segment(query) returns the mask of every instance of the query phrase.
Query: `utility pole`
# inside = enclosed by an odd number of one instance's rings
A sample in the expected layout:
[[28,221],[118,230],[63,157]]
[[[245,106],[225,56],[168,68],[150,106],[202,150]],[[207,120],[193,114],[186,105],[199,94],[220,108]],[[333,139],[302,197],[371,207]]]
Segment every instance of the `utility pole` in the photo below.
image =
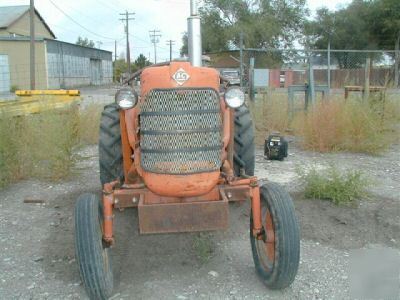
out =
[[125,18],[119,20],[124,21],[125,21],[125,27],[126,39],[127,55],[126,53],[127,58],[126,58],[128,66],[128,74],[131,74],[131,63],[130,54],[129,35],[129,21],[132,20],[136,20],[132,17],[131,19],[129,16],[132,16],[136,14],[134,12],[130,13],[127,10],[125,13],[120,13],[120,15],[125,16]]
[[35,15],[34,0],[30,0],[30,89],[33,90],[35,89],[35,38],[34,19]]
[[160,31],[158,30],[152,30],[150,31],[149,31],[151,42],[153,43],[154,47],[154,59],[155,65],[157,62],[157,55],[156,44],[159,43],[159,39],[161,36]]
[[170,50],[170,61],[172,61],[172,46],[175,45],[175,41],[172,40],[168,40],[167,42],[167,46],[169,46]]

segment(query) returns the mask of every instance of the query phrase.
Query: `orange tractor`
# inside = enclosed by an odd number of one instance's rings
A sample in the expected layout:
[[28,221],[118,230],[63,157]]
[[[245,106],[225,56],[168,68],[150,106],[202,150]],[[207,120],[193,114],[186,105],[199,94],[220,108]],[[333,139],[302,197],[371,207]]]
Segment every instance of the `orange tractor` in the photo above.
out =
[[266,286],[273,289],[283,289],[293,283],[299,264],[299,229],[292,201],[288,193],[277,185],[269,182],[261,184],[254,175],[255,156],[254,131],[249,111],[244,104],[246,96],[239,87],[222,88],[224,80],[215,69],[202,67],[200,24],[196,6],[193,0],[191,6],[191,16],[188,20],[189,32],[189,62],[172,62],[162,65],[154,65],[138,72],[135,76],[140,76],[141,90],[139,95],[129,86],[123,88],[116,94],[116,103],[105,106],[101,119],[99,149],[100,177],[103,188],[102,202],[96,195],[84,194],[77,199],[75,210],[75,233],[76,255],[82,280],[91,299],[106,299],[112,295],[113,285],[110,251],[115,242],[113,231],[113,209],[137,208],[140,234],[146,234],[220,230],[227,229],[229,218],[229,202],[251,200],[250,227],[250,243],[257,273]]

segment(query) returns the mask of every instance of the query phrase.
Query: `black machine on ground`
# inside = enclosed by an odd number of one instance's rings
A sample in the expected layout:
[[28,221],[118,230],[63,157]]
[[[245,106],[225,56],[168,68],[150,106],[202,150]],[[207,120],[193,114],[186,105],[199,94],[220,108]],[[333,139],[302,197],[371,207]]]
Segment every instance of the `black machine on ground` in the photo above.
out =
[[268,160],[279,160],[281,161],[285,159],[284,158],[288,156],[288,143],[285,138],[278,133],[274,133],[270,135],[269,135],[267,139],[265,140],[264,149],[264,154]]

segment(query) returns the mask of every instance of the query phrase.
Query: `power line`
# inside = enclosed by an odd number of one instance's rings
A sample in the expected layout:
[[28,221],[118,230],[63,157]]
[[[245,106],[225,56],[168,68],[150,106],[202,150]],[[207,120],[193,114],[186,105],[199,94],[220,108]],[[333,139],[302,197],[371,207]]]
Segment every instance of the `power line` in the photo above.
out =
[[161,36],[161,34],[159,30],[151,30],[149,31],[151,43],[153,43],[154,47],[154,57],[155,65],[157,62],[157,48],[156,44],[159,43],[160,40],[159,39]]
[[103,5],[103,6],[109,8],[107,9],[111,9],[116,12],[119,13],[119,11],[114,8],[114,7],[110,5],[109,6],[107,2],[103,2],[102,0],[97,0],[96,3],[99,3]]
[[[72,10],[85,18],[85,21],[88,20],[102,26],[109,23],[112,20],[103,20],[99,21],[99,18],[95,18],[88,14],[84,13],[82,13],[82,10],[76,8],[72,5],[71,4],[67,4],[65,0],[63,3],[62,1],[62,7],[66,7]],[[56,0],[55,2],[57,2]]]
[[66,13],[51,0],[48,1],[58,10],[63,14],[70,20],[77,25],[88,32],[96,36],[100,37],[104,39],[114,40],[114,38],[110,38],[110,37],[103,36],[94,32],[90,30],[84,26],[82,25],[71,17]]
[[127,54],[128,73],[129,75],[131,72],[131,64],[130,55],[129,36],[129,21],[132,20],[132,21],[136,19],[135,18],[131,18],[128,16],[132,16],[136,14],[134,12],[130,13],[129,14],[127,10],[125,13],[120,13],[120,15],[125,16],[125,19],[120,19],[121,21],[125,21],[125,25],[126,41],[127,45],[126,46],[127,50],[126,56]]

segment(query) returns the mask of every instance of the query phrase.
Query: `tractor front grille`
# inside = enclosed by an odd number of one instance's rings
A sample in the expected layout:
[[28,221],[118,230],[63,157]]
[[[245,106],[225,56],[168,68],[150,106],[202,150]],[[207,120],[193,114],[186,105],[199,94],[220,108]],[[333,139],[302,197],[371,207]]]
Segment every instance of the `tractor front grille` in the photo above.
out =
[[222,135],[222,122],[219,96],[216,90],[208,88],[180,88],[178,89],[154,89],[149,92],[140,108],[140,126],[141,166],[145,171],[164,174],[189,174],[215,171],[220,169],[221,165]]

